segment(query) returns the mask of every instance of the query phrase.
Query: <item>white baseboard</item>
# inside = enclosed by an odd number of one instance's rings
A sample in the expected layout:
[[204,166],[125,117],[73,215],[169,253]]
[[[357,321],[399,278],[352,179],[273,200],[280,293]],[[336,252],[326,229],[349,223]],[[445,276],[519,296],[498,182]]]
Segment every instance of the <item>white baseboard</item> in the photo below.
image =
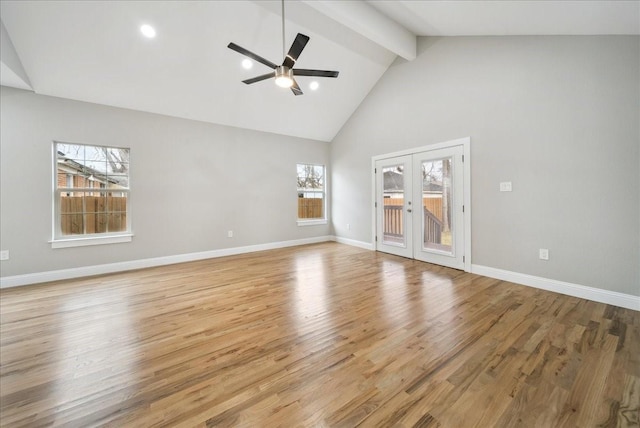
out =
[[316,243],[334,241],[334,236],[322,236],[318,237],[239,247],[161,257],[137,260],[67,269],[11,276],[0,278],[0,289],[38,283],[70,279],[89,276],[160,266],[199,260],[222,257],[280,248]]
[[374,250],[374,248],[373,244],[361,241],[346,238],[334,236],[333,239],[334,241],[339,243],[353,246],[368,250]]
[[471,268],[472,273],[532,287],[590,300],[602,303],[609,304],[634,310],[640,311],[640,296],[636,296],[617,292],[600,289],[566,282],[534,276],[490,267],[473,264]]

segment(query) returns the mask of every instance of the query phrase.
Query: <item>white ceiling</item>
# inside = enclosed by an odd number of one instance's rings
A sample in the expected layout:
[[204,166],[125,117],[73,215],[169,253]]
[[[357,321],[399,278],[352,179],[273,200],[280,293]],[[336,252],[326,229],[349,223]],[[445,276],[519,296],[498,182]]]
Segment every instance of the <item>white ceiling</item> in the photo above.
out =
[[[311,77],[297,77],[304,95],[296,97],[289,91],[276,87],[270,79],[247,86],[241,80],[269,72],[269,68],[258,63],[249,71],[241,67],[243,56],[225,47],[231,41],[276,63],[282,62],[280,1],[117,1],[4,1],[0,2],[0,16],[17,55],[11,56],[3,28],[1,80],[2,85],[32,88],[36,93],[317,140],[331,141],[398,54],[409,61],[415,54],[415,36],[591,34],[640,34],[640,1],[326,1],[286,1],[286,49],[299,31],[312,38],[296,64],[296,68],[340,70],[338,79],[320,78],[318,91],[308,90]],[[151,40],[141,37],[139,28],[144,22],[156,27],[158,36]]]
[[608,0],[604,1],[564,0],[559,1],[529,0],[508,1],[504,0],[488,1],[431,1],[367,0],[368,3],[398,22],[418,36],[494,36],[517,35],[609,35],[640,34],[640,1]]

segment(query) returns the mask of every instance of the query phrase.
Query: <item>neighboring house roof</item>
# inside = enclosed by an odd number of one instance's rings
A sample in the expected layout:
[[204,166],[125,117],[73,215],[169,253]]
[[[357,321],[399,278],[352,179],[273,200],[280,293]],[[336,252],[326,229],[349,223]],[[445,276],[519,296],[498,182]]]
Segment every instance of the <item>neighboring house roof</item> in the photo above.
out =
[[385,192],[403,191],[404,185],[403,174],[393,171],[385,171],[383,175],[384,185],[383,187]]
[[[385,171],[383,176],[384,184],[384,191],[388,193],[403,192],[404,190],[404,175],[398,172],[394,171]],[[441,183],[432,182],[425,179],[423,183],[423,192],[437,192],[439,193],[443,191],[443,187]]]
[[89,167],[73,160],[65,156],[65,154],[59,151],[57,153],[57,160],[58,164],[64,165],[65,169],[77,172],[81,175],[88,177],[93,177],[94,180],[105,183],[118,184],[116,180],[108,178],[104,173],[95,169]]
[[440,193],[444,190],[442,184],[434,182],[429,182],[425,180],[424,184],[423,185],[423,192],[435,192]]

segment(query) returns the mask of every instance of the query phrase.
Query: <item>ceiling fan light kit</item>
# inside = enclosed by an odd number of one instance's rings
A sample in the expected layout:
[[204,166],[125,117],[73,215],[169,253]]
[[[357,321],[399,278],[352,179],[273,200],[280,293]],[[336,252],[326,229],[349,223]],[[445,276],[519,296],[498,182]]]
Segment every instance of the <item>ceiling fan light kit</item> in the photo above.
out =
[[275,71],[252,78],[244,80],[243,83],[250,84],[271,78],[275,78],[276,85],[283,88],[290,88],[295,96],[304,94],[293,76],[308,76],[337,78],[340,72],[336,71],[303,69],[293,69],[294,65],[305,46],[309,42],[310,38],[304,34],[298,33],[290,48],[288,53],[284,56],[285,35],[284,0],[282,0],[282,34],[283,54],[284,58],[283,63],[279,66],[272,62],[234,43],[229,43],[227,47],[260,63],[274,70]]
[[290,69],[284,66],[277,66],[275,72],[275,83],[280,87],[284,88],[288,88],[292,87],[294,82],[292,69]]

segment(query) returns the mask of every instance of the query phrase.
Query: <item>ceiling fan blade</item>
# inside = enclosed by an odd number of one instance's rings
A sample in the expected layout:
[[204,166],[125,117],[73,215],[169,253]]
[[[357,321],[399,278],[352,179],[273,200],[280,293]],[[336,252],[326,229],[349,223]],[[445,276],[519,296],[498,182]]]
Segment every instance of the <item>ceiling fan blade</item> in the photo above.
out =
[[293,84],[291,87],[292,92],[297,96],[299,95],[303,95],[303,93],[300,88],[297,82],[293,78]]
[[289,51],[284,60],[282,65],[289,68],[293,67],[299,56],[309,40],[309,37],[303,34],[298,33],[294,41],[291,46]]
[[228,48],[229,48],[252,59],[269,67],[275,69],[277,65],[266,59],[246,49],[239,46],[234,43],[229,43]]
[[318,70],[302,69],[293,69],[293,74],[299,76],[309,76],[326,77],[337,78],[340,72],[336,71]]
[[242,82],[246,84],[250,84],[254,83],[271,78],[275,77],[275,75],[274,71],[270,73],[264,74],[256,77],[244,80]]

